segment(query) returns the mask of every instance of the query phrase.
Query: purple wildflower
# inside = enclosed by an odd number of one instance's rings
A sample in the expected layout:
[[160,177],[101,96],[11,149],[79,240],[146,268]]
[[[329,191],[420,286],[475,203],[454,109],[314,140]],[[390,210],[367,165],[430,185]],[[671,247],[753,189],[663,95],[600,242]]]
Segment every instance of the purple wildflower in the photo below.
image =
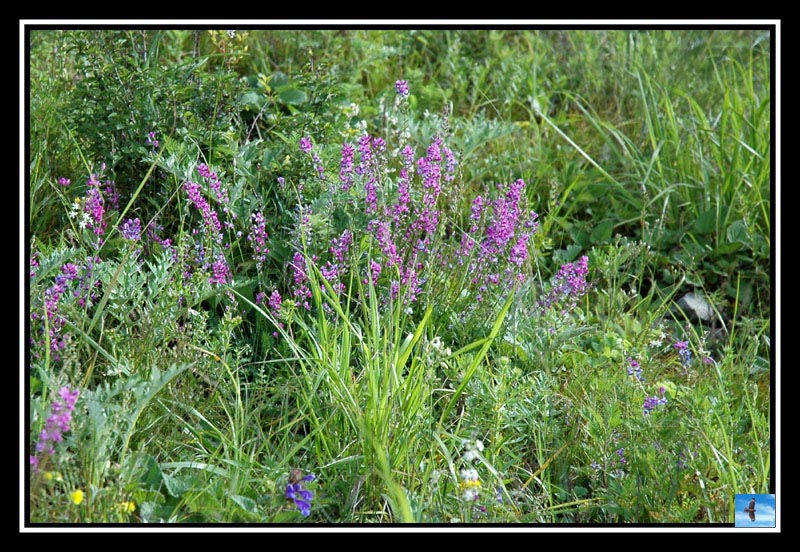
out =
[[[269,298],[268,303],[272,314],[276,319],[280,319],[281,315],[282,297],[277,289],[272,292]],[[277,326],[280,328],[284,328],[285,326],[283,322],[277,322]],[[279,334],[277,330],[272,333],[273,337],[278,338]],[[261,302],[263,303],[265,295],[262,292],[262,298]]]
[[562,315],[576,306],[579,299],[588,292],[589,284],[586,280],[586,276],[588,273],[588,256],[582,256],[577,263],[567,263],[562,266],[554,279],[553,284],[547,296],[540,301],[539,304],[543,313],[549,309],[556,305],[562,305]]
[[295,252],[292,261],[291,265],[294,272],[294,288],[293,293],[297,299],[303,306],[306,310],[310,310],[310,305],[308,301],[312,295],[310,290],[307,285],[308,280],[305,256],[299,252]]
[[396,92],[399,96],[405,97],[409,95],[409,91],[408,82],[405,80],[397,80],[395,84],[395,88]]
[[213,273],[211,277],[209,277],[209,283],[213,284],[224,285],[231,281],[232,275],[227,261],[222,253],[218,253],[211,267]]
[[[50,456],[55,454],[54,443],[63,442],[63,433],[69,431],[70,427],[71,419],[79,393],[78,389],[71,390],[66,386],[58,391],[59,398],[51,405],[51,414],[45,422],[45,426],[40,433],[35,449],[37,454],[44,454]],[[30,456],[29,460],[34,471],[38,470],[39,460],[38,456]]]
[[[91,289],[91,271],[93,262],[90,257],[83,268],[83,276],[81,275],[79,267],[72,263],[66,263],[61,267],[60,272],[55,278],[54,284],[44,291],[44,315],[33,310],[30,315],[32,321],[42,320],[46,316],[49,329],[49,342],[53,360],[60,360],[59,351],[63,349],[66,345],[64,338],[61,334],[65,321],[59,313],[59,304],[62,298],[67,296],[70,286],[69,282],[76,281],[77,285],[72,294],[76,298],[78,303],[81,307],[85,306],[87,297],[94,300],[94,295],[90,293]],[[41,335],[44,331],[44,324],[37,330]],[[39,353],[33,352],[34,358],[39,358]],[[32,337],[30,342],[35,343]]]
[[210,190],[214,193],[217,203],[222,206],[222,210],[228,219],[225,223],[225,227],[229,229],[233,229],[233,225],[232,220],[236,220],[237,216],[235,212],[231,211],[229,207],[229,195],[227,189],[223,187],[216,173],[212,171],[206,164],[202,163],[196,169],[198,173],[202,177],[207,181]]
[[626,465],[628,463],[625,457],[624,456],[624,448],[620,448],[614,452],[618,455],[618,463],[622,466]]
[[[381,265],[372,258],[369,263],[369,269],[370,281],[373,285],[377,285],[378,278],[382,269]],[[368,284],[368,280],[364,280],[364,284]]]
[[628,375],[633,376],[639,381],[642,382],[644,381],[642,375],[643,370],[642,369],[637,361],[631,357],[628,357],[629,366],[627,370]]
[[101,183],[97,179],[97,175],[92,174],[87,184],[88,188],[84,204],[84,211],[90,216],[93,232],[99,236],[103,234],[106,224],[104,219],[105,211],[104,199],[100,187]]
[[188,180],[183,186],[191,202],[200,212],[207,229],[216,242],[221,243],[222,237],[221,232],[222,226],[219,221],[217,213],[210,206],[208,202],[202,194],[199,185]]
[[71,183],[70,179],[68,179],[63,177],[59,179],[58,182],[61,186],[66,187],[70,185]]
[[342,147],[342,157],[340,165],[340,172],[339,174],[341,182],[341,190],[347,192],[350,188],[353,182],[353,176],[354,168],[353,166],[355,149],[352,144],[346,143]]
[[285,490],[285,494],[286,498],[294,502],[302,516],[306,517],[310,516],[311,502],[313,499],[313,492],[306,489],[304,483],[313,481],[316,476],[312,473],[301,477],[302,473],[300,470],[292,470],[290,477]]
[[659,389],[659,393],[662,397],[654,396],[646,396],[644,402],[643,406],[643,410],[645,415],[649,415],[650,412],[658,406],[662,406],[667,404],[667,400],[665,396],[666,390],[662,385]]
[[154,131],[150,131],[146,139],[146,144],[153,147],[154,149],[158,149],[159,144],[158,140],[156,138],[156,132]]
[[479,293],[475,296],[478,301],[482,301],[486,292],[491,288],[503,285],[507,290],[516,281],[523,281],[525,277],[524,265],[528,258],[528,243],[538,227],[537,214],[533,212],[523,215],[522,203],[525,184],[521,178],[506,187],[501,184],[496,185],[500,195],[493,200],[478,195],[472,201],[470,216],[470,226],[468,232],[462,234],[459,249],[454,255],[460,265],[468,264],[472,283],[478,287]]
[[119,193],[116,186],[115,182],[111,180],[105,180],[105,187],[103,191],[104,198],[109,210],[115,211],[119,211]]
[[133,219],[128,219],[122,224],[121,231],[123,238],[130,241],[139,241],[141,234],[141,222],[139,218]]
[[30,266],[29,277],[33,279],[36,275],[36,269],[38,269],[40,265],[37,259],[39,252],[37,251],[33,251],[30,258],[30,262],[29,264]]
[[690,366],[692,358],[692,353],[688,346],[688,341],[680,341],[676,343],[675,342],[674,347],[678,352],[681,362],[686,369]]
[[314,167],[318,174],[320,180],[325,180],[324,167],[320,158],[317,153],[312,151],[313,145],[309,137],[305,137],[300,140],[299,145],[300,149],[305,153],[309,153],[311,155],[314,165]]
[[268,234],[266,230],[266,222],[262,213],[258,211],[251,215],[253,226],[251,231],[247,238],[250,242],[254,251],[257,269],[260,272],[269,252],[267,245]]
[[270,296],[269,301],[269,305],[274,314],[279,315],[282,304],[282,299],[280,294],[278,290],[274,290]]

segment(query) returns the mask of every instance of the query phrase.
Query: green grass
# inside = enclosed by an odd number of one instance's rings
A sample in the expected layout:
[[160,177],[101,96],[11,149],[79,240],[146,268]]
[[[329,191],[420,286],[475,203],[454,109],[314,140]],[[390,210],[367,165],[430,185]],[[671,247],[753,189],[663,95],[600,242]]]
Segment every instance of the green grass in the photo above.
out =
[[[735,493],[774,493],[770,407],[772,398],[771,163],[771,33],[767,30],[258,30],[232,35],[202,31],[30,31],[28,242],[37,265],[28,281],[30,334],[26,405],[31,455],[62,386],[81,391],[69,429],[29,476],[30,523],[577,523],[732,523]],[[520,268],[499,252],[499,284],[480,289],[478,265],[467,267],[491,237],[470,215],[477,194],[490,206],[518,178],[526,183],[520,209],[539,214]],[[374,175],[381,209],[400,202],[404,145],[422,158],[436,135],[453,151],[458,166],[431,206],[421,164],[409,178],[412,215],[390,226],[402,263],[393,265],[367,207],[364,186]],[[386,149],[348,191],[339,187],[343,143],[357,144],[364,131],[385,140]],[[559,283],[553,278],[588,256],[588,293],[575,294],[575,304],[541,307]],[[668,316],[674,300],[688,291],[702,292],[718,316],[715,329]],[[301,484],[314,493],[308,518],[284,494],[298,471],[317,476]],[[105,197],[102,230],[83,219],[94,173]],[[217,232],[187,195],[186,181],[201,183],[202,196],[222,224]],[[426,205],[439,211],[438,225],[429,234],[414,225]],[[265,257],[258,258],[253,215],[266,220]],[[217,194],[195,168],[205,162],[215,174],[228,198]],[[464,265],[456,255],[465,232],[478,237]],[[354,238],[341,259],[330,250],[346,230]],[[131,218],[140,218],[142,242],[124,239]],[[229,271],[224,284],[215,284],[213,262],[223,259]],[[421,278],[418,293],[403,280],[410,265]],[[412,95],[398,101],[395,80],[407,79]],[[294,295],[302,267],[309,296]],[[279,308],[262,299],[275,291],[284,299]],[[311,155],[297,147],[302,137],[312,138]],[[678,356],[678,341],[686,342],[692,359]],[[157,131],[158,148],[145,143],[149,131]],[[119,194],[116,206],[106,187],[113,182]],[[645,413],[645,400],[667,399]]]

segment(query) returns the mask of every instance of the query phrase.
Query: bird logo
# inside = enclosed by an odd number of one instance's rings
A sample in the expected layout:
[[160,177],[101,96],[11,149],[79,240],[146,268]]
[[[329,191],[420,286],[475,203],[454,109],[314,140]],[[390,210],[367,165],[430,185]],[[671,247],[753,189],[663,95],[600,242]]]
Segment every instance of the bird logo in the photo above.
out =
[[753,497],[750,501],[748,507],[744,508],[744,512],[748,513],[751,521],[755,522],[755,497]]

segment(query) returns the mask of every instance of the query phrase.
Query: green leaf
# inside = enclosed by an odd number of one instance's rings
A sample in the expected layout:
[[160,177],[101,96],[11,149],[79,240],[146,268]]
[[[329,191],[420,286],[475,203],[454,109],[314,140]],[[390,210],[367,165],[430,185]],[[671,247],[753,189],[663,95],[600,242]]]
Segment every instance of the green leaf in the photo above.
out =
[[561,263],[565,263],[574,261],[578,255],[583,249],[582,245],[572,244],[563,249],[560,249],[554,252],[553,255],[554,259]]
[[274,72],[271,76],[269,83],[273,88],[286,86],[289,84],[289,80],[286,74],[281,72]]
[[249,513],[257,513],[257,505],[256,501],[248,497],[240,495],[232,495],[231,499],[244,510]]
[[164,481],[165,487],[169,495],[173,497],[178,498],[194,486],[196,479],[194,476],[182,475],[175,475],[173,476],[164,474]]
[[608,220],[600,223],[592,230],[591,239],[593,243],[608,243],[611,239],[614,226],[613,221]]
[[254,111],[258,111],[264,103],[264,97],[260,94],[254,91],[246,91],[241,97],[240,102],[243,107],[250,109]]
[[307,101],[307,94],[301,90],[291,87],[287,88],[282,88],[278,90],[278,98],[282,103],[290,105],[301,105]]
[[747,245],[751,242],[745,221],[740,219],[735,221],[728,226],[726,232],[726,238],[729,243],[735,243],[738,242]]
[[768,373],[770,369],[770,360],[759,356],[757,356],[753,364],[750,369],[750,374],[754,375],[762,373]]
[[145,461],[144,469],[140,478],[141,485],[144,489],[151,490],[160,490],[163,480],[163,473],[158,464],[152,456],[147,455]]
[[744,247],[741,242],[733,242],[731,243],[727,243],[721,244],[716,250],[717,255],[728,255],[734,253],[743,249]]
[[710,234],[715,230],[716,224],[716,210],[709,210],[699,214],[693,225],[696,232],[700,234]]

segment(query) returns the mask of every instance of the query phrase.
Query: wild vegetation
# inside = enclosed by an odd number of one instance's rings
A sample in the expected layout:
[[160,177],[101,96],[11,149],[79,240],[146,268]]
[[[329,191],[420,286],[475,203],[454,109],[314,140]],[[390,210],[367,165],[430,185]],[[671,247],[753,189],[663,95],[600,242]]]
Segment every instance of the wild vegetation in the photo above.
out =
[[[679,523],[732,523],[736,493],[773,493],[771,419],[772,375],[771,30],[522,30],[434,29],[138,30],[29,28],[27,243],[28,351],[23,367],[27,390],[29,523]],[[702,315],[677,301],[689,294]]]

